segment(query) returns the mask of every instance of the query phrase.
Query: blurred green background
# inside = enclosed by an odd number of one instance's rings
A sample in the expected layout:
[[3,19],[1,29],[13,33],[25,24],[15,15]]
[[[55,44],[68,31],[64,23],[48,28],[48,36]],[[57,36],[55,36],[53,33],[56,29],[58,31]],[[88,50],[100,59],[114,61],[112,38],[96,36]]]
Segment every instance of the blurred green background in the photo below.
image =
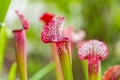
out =
[[[15,62],[15,53],[14,38],[12,32],[13,29],[21,28],[21,26],[18,18],[14,12],[17,9],[25,15],[30,22],[30,28],[27,32],[27,49],[28,63],[27,61],[28,67],[28,73],[29,77],[30,77],[46,65],[52,60],[51,50],[49,45],[42,42],[40,38],[40,34],[43,28],[44,23],[39,21],[39,17],[44,13],[47,12],[53,14],[57,16],[65,16],[66,18],[66,22],[63,27],[73,26],[76,32],[81,29],[85,31],[86,32],[86,36],[85,40],[94,39],[102,40],[103,41],[108,45],[109,49],[109,54],[104,62],[103,60],[102,63],[102,73],[111,66],[120,64],[120,1],[118,0],[11,0],[11,2],[6,18],[5,22],[6,21],[8,36],[6,50],[5,48],[4,74],[7,74],[10,67],[13,62]],[[77,48],[76,48],[73,53],[73,66],[74,80],[86,80],[84,79],[83,78],[83,71],[81,67],[80,61],[77,55]],[[54,70],[51,72],[47,74],[42,80],[56,80],[55,77],[55,72]]]

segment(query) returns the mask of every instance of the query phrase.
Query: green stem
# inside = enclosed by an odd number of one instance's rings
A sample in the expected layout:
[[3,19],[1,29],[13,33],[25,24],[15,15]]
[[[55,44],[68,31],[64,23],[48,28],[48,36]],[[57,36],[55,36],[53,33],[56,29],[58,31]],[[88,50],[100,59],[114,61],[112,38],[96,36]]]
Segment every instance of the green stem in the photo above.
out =
[[27,65],[26,60],[24,56],[24,54],[20,53],[21,54],[16,54],[17,58],[17,63],[19,72],[20,80],[27,80],[27,71],[26,67]]
[[64,79],[65,80],[73,80],[72,68],[71,59],[70,49],[67,47],[69,47],[68,44],[70,43],[66,42],[62,42],[57,44],[58,50],[58,55],[61,66]]

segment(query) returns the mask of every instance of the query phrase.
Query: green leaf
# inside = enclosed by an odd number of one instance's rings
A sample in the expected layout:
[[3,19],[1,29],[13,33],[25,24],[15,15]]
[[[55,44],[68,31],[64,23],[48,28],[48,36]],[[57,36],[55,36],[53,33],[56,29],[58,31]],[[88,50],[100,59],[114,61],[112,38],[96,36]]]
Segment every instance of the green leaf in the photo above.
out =
[[55,68],[54,62],[52,62],[50,63],[42,69],[39,71],[28,80],[40,80],[42,78],[52,70]]
[[9,71],[9,73],[8,80],[16,80],[16,74],[17,64],[15,63],[13,63]]
[[0,0],[0,22],[4,22],[5,17],[9,6],[11,0]]
[[0,0],[0,74],[1,72],[3,64],[4,54],[4,53],[6,41],[7,36],[6,35],[5,26],[1,24],[4,24],[4,20],[8,9],[9,3],[10,5],[10,0]]

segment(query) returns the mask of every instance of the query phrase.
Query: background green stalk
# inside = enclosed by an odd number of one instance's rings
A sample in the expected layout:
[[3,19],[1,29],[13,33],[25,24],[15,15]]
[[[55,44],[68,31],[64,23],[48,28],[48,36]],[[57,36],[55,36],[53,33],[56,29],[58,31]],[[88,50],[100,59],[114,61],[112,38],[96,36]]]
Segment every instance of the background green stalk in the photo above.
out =
[[59,42],[58,44],[57,42],[58,51],[58,55],[61,66],[64,79],[65,80],[73,80],[72,68],[71,55],[69,47],[68,49],[69,42]]
[[8,80],[16,80],[16,74],[17,64],[15,63],[13,63],[9,71],[9,73]]
[[80,61],[82,69],[84,73],[83,73],[85,76],[85,80],[88,80],[88,68],[87,61]]
[[6,35],[5,27],[3,27],[1,28],[0,37],[0,73],[1,73],[4,61],[4,52],[7,38],[7,33]]
[[10,0],[0,0],[0,74],[3,66],[4,59],[3,61],[4,57],[4,52],[7,38],[6,30],[4,24],[5,24],[4,21],[6,15],[10,2]]

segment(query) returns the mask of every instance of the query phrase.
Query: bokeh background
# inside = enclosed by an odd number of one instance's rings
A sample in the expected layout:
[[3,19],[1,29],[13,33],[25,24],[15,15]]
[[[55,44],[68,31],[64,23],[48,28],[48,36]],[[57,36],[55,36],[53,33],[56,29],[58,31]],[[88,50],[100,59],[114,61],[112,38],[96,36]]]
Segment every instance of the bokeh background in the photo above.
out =
[[[29,77],[30,77],[50,62],[52,61],[51,49],[49,45],[42,42],[40,38],[40,34],[42,30],[44,25],[42,21],[39,21],[39,17],[43,15],[46,12],[53,14],[57,16],[63,16],[67,19],[64,25],[64,29],[66,27],[73,26],[76,33],[79,30],[83,30],[86,32],[86,36],[85,40],[94,39],[102,40],[103,41],[108,45],[109,49],[109,54],[104,62],[103,60],[102,63],[102,75],[106,69],[111,66],[120,64],[120,1],[118,0],[11,0],[11,3],[5,20],[6,22],[8,36],[7,43],[5,51],[4,68],[4,73],[6,76],[12,63],[15,62],[15,53],[14,38],[12,32],[12,30],[17,29],[22,27],[20,24],[19,19],[13,11],[17,9],[25,15],[30,22],[30,28],[27,32],[27,49],[28,63],[27,61],[28,67],[28,73]],[[77,55],[77,46],[73,53],[73,66],[74,80],[85,80],[83,76],[80,61]],[[52,71],[42,78],[42,80],[56,80],[55,76],[55,72],[53,69]]]

